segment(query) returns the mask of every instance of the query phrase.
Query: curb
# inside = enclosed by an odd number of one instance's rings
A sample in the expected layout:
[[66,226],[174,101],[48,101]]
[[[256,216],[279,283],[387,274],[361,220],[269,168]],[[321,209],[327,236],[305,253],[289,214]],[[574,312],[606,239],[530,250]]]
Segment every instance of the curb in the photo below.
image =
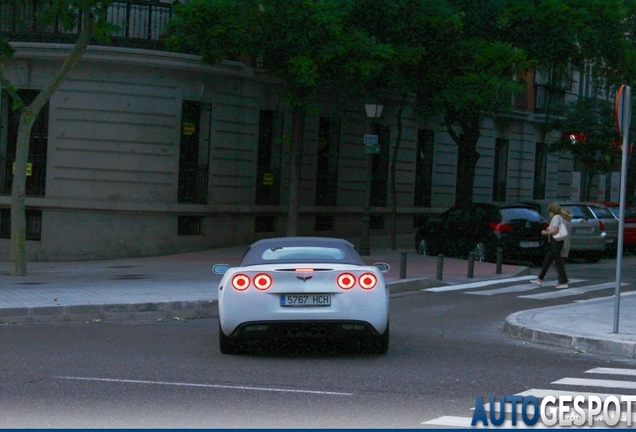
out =
[[[178,301],[123,304],[98,304],[51,306],[0,308],[0,324],[33,324],[83,322],[104,322],[123,323],[165,320],[184,320],[202,318],[218,318],[218,300],[194,300],[192,301]],[[436,286],[448,285],[448,283],[428,278],[418,278],[387,282],[391,294],[395,294],[418,290]]]
[[0,323],[11,324],[32,324],[74,322],[129,322],[148,321],[218,317],[217,300],[196,300],[192,301],[182,301],[160,302],[128,304],[101,304],[31,307],[21,307],[0,309]]
[[534,343],[573,350],[581,352],[589,352],[610,354],[630,358],[636,358],[636,342],[628,341],[616,341],[580,335],[560,333],[544,329],[534,328],[522,323],[522,315],[530,313],[532,311],[521,311],[509,315],[506,319],[502,330],[504,334],[514,338]]

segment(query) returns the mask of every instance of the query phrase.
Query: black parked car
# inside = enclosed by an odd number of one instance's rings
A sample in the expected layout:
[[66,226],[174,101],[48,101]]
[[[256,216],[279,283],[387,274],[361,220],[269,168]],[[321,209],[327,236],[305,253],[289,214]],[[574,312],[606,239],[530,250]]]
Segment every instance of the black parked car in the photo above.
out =
[[518,258],[531,260],[535,264],[541,263],[545,255],[548,239],[540,233],[548,226],[548,222],[533,208],[519,204],[473,203],[452,207],[440,215],[425,222],[419,227],[415,236],[415,249],[420,254],[435,255],[442,254],[450,256],[467,257],[470,252],[475,252],[475,260],[496,262],[497,248],[502,248],[504,259]]

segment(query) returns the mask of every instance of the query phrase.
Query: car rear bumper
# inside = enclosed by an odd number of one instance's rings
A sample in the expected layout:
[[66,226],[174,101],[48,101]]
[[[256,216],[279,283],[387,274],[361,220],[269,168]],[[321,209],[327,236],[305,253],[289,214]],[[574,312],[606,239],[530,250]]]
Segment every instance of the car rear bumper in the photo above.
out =
[[309,321],[257,321],[244,323],[238,326],[229,337],[240,339],[278,339],[301,338],[342,339],[354,338],[362,336],[379,336],[381,333],[377,331],[375,327],[368,322],[355,320],[317,321],[307,320]]

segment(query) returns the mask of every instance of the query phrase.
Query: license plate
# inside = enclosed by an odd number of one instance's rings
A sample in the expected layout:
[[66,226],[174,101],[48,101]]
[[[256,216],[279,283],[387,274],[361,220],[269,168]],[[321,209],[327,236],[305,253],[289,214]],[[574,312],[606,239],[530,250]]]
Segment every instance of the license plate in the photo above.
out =
[[614,243],[614,239],[608,239],[607,238],[606,243]]
[[331,294],[285,294],[281,296],[280,305],[284,307],[293,307],[316,306],[331,306]]
[[540,246],[539,242],[530,241],[528,242],[520,242],[519,246],[523,248],[533,248],[538,247]]
[[589,234],[593,233],[594,229],[595,228],[577,228],[574,230],[576,234]]
[[636,228],[636,223],[625,223],[624,226],[626,228]]

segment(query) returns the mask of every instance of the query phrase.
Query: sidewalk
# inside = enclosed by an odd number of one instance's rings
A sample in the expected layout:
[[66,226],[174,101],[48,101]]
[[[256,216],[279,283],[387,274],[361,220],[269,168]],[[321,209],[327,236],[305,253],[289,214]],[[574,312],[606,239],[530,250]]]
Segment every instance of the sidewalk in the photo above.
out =
[[[238,265],[246,245],[227,248],[164,256],[84,262],[32,262],[27,265],[28,275],[24,277],[11,277],[11,263],[0,261],[0,324],[17,324],[67,322],[122,322],[217,317],[217,287],[212,275],[212,265],[219,263]],[[504,332],[510,336],[534,342],[576,350],[609,353],[632,358],[636,356],[636,297],[630,294],[621,296],[621,311],[618,334],[613,334],[614,298],[609,298],[518,312],[509,316],[504,324]],[[530,269],[523,266],[503,264],[500,274],[496,274],[496,264],[475,262],[472,279],[468,277],[468,261],[446,257],[443,261],[442,280],[437,280],[438,258],[416,254],[412,245],[412,236],[399,236],[397,251],[388,249],[388,238],[372,238],[371,256],[363,257],[366,263],[385,262],[392,266],[386,277],[392,295],[424,288],[500,278],[506,278],[530,274]],[[406,279],[400,279],[401,251],[406,251]]]

